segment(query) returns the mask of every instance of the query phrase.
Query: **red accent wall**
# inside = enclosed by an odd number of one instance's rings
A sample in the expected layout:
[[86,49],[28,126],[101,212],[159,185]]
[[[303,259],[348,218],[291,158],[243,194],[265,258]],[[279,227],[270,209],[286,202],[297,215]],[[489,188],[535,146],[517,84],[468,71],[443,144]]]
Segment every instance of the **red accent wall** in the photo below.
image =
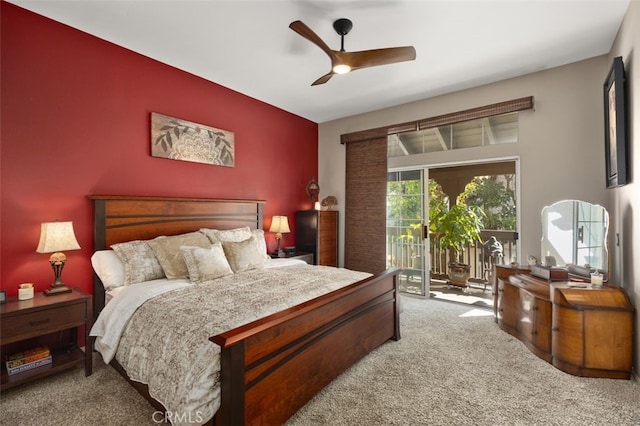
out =
[[[318,125],[313,122],[13,5],[1,2],[1,131],[0,287],[7,290],[9,296],[16,295],[18,283],[34,282],[38,292],[47,288],[54,277],[46,254],[36,253],[41,221],[72,220],[81,250],[67,252],[68,261],[63,274],[64,283],[91,291],[92,272],[90,262],[93,244],[92,206],[87,196],[91,194],[114,194],[259,199],[266,200],[264,229],[268,230],[272,214],[287,214],[293,224],[295,210],[310,208],[311,204],[305,193],[306,183],[317,174],[318,152]],[[150,112],[156,112],[235,132],[235,168],[230,168],[157,158],[150,156]],[[295,236],[293,232],[284,235],[282,245],[294,245]],[[270,251],[276,249],[273,235],[266,233]]]

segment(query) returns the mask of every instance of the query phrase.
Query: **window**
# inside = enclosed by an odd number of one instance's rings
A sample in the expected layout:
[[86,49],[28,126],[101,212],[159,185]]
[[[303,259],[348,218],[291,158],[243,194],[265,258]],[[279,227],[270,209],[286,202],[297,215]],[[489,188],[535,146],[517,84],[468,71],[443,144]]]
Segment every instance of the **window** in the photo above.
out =
[[453,150],[474,147],[510,143],[516,143],[518,139],[518,111],[504,114],[426,128],[415,131],[393,134],[388,136],[388,157],[398,157],[410,155]]

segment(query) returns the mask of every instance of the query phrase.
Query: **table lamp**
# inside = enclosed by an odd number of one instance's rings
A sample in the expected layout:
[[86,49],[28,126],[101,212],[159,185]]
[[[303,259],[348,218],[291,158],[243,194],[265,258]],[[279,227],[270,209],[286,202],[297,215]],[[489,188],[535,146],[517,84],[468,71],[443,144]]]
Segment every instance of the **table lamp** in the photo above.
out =
[[66,261],[66,255],[61,251],[75,250],[80,248],[74,233],[72,222],[50,222],[41,224],[41,231],[40,238],[36,252],[41,253],[53,253],[49,260],[54,272],[54,281],[49,288],[43,292],[47,296],[71,292],[70,288],[66,287],[62,281],[61,276],[64,265]]
[[273,232],[276,233],[276,237],[277,247],[276,252],[278,257],[284,257],[284,252],[280,248],[280,241],[282,237],[282,233],[289,233],[290,231],[288,220],[287,216],[273,216],[269,232]]

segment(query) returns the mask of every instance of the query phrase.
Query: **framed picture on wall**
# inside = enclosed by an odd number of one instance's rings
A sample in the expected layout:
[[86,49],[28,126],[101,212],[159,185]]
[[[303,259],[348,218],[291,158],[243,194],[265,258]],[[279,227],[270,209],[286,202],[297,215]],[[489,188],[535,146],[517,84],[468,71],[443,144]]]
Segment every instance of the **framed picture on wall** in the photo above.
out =
[[624,69],[624,63],[621,57],[616,57],[604,83],[604,106],[605,128],[605,148],[606,170],[606,187],[611,188],[621,186],[627,184],[626,131],[625,76]]

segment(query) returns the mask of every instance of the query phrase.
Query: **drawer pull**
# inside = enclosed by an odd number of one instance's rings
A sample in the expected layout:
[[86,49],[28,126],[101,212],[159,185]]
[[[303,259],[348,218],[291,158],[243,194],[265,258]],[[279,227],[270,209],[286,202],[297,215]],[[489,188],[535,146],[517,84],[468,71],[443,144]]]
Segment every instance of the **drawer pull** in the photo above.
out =
[[554,327],[553,326],[552,331],[558,332],[556,331],[559,331],[559,327]]
[[30,321],[29,325],[34,326],[45,324],[49,322],[51,320],[47,318],[47,319],[40,320],[36,321]]

